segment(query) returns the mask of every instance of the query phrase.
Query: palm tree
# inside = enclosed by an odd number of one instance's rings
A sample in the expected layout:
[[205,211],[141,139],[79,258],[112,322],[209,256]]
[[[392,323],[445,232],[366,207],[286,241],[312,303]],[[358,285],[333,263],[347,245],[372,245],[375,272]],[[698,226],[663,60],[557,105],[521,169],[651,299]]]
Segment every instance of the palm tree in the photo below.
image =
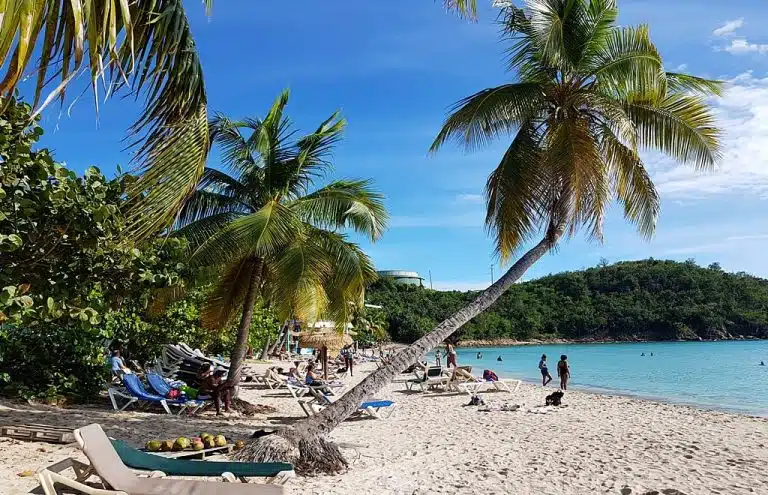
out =
[[525,9],[508,6],[499,14],[508,48],[509,69],[518,73],[518,81],[479,92],[457,103],[431,147],[434,152],[452,137],[471,150],[505,133],[515,136],[487,182],[486,226],[494,235],[498,255],[505,262],[539,232],[543,237],[513,263],[506,273],[468,305],[444,321],[419,340],[394,356],[391,363],[371,374],[317,416],[251,443],[237,455],[244,459],[290,459],[299,469],[335,471],[347,465],[337,448],[323,437],[358,408],[360,403],[498,299],[534,263],[558,244],[560,238],[586,228],[591,238],[602,239],[603,215],[613,196],[622,205],[626,219],[637,225],[642,236],[652,236],[659,211],[659,197],[639,155],[639,149],[654,149],[703,170],[711,169],[719,156],[719,131],[705,97],[721,92],[722,83],[664,71],[660,55],[649,38],[648,27],[618,27],[615,0],[527,0]]
[[255,302],[260,297],[272,307],[281,319],[298,318],[312,321],[322,314],[341,324],[349,321],[355,308],[363,303],[364,288],[377,277],[372,263],[356,244],[349,242],[341,232],[348,228],[375,241],[386,228],[387,215],[381,195],[375,192],[368,181],[340,180],[310,192],[311,186],[331,168],[330,155],[345,126],[345,121],[335,113],[310,134],[297,138],[284,111],[290,94],[285,90],[276,100],[264,118],[233,121],[219,114],[211,122],[211,141],[221,146],[224,167],[230,173],[206,167],[201,182],[181,211],[176,224],[177,234],[189,238],[193,250],[192,263],[215,268],[220,276],[211,295],[200,312],[203,325],[210,328],[220,328],[228,323],[237,309],[242,308],[236,343],[231,355],[230,379],[237,384],[248,341],[248,332]]

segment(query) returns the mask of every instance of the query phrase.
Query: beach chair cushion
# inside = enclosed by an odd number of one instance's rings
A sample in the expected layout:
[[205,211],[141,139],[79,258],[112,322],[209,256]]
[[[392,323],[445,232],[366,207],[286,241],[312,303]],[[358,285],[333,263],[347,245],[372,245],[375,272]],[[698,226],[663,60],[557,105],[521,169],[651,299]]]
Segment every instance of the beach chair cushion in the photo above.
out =
[[163,397],[167,397],[172,388],[162,377],[155,373],[147,373],[146,378],[149,385],[156,393]]
[[132,447],[123,441],[112,439],[112,445],[124,464],[132,469],[151,471],[161,471],[170,476],[203,476],[212,477],[219,476],[225,472],[230,472],[239,477],[272,477],[286,471],[293,471],[293,466],[288,463],[263,463],[202,461],[174,459],[166,458],[141,451]]
[[365,402],[360,405],[359,409],[376,408],[374,409],[390,407],[396,404],[392,401],[386,400],[375,401]]
[[123,378],[123,383],[130,394],[138,398],[138,399],[150,402],[160,402],[164,401],[170,404],[183,404],[185,401],[173,400],[169,400],[162,396],[150,393],[146,390],[137,376],[133,374],[126,374]]

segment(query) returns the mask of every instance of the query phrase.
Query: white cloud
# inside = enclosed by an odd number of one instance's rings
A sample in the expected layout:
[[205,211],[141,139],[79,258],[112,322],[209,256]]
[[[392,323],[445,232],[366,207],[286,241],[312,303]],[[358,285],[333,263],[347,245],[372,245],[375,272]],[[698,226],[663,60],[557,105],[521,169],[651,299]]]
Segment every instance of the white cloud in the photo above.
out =
[[482,203],[484,199],[483,195],[479,194],[459,194],[456,198],[459,202]]
[[739,19],[728,21],[722,26],[718,28],[713,31],[713,35],[720,37],[730,36],[738,29],[744,25],[744,18],[739,18]]
[[688,65],[684,63],[679,65],[675,68],[675,72],[682,72],[687,70],[688,69]]
[[714,195],[750,195],[754,197],[768,199],[768,78],[756,78],[750,71],[730,80],[724,96],[713,101],[720,126],[725,130],[722,142],[723,158],[714,172],[704,173],[694,171],[691,167],[678,164],[654,154],[647,157],[647,164],[663,198],[670,200],[705,198]]
[[735,55],[739,55],[753,53],[763,54],[768,53],[768,44],[761,44],[751,43],[744,39],[733,39],[731,44],[721,49]]

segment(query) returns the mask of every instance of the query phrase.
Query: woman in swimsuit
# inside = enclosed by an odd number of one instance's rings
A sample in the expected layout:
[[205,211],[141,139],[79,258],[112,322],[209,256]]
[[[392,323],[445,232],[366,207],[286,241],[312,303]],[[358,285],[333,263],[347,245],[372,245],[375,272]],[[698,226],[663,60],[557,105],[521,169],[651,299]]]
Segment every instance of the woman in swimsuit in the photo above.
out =
[[566,355],[561,355],[561,359],[558,363],[557,368],[558,377],[560,378],[560,386],[561,390],[567,390],[567,383],[570,376],[570,370],[568,364]]

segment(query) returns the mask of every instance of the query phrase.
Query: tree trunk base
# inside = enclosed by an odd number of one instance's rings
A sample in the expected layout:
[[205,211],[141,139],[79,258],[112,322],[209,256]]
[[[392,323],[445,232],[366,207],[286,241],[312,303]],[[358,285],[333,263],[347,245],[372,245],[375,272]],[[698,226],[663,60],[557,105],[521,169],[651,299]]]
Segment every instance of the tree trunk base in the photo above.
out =
[[273,434],[267,435],[247,443],[245,447],[235,453],[234,458],[239,461],[252,462],[288,462],[293,464],[297,474],[308,475],[321,473],[328,474],[335,474],[345,471],[349,465],[336,445],[321,437],[303,438],[298,437],[292,430],[284,430]]

